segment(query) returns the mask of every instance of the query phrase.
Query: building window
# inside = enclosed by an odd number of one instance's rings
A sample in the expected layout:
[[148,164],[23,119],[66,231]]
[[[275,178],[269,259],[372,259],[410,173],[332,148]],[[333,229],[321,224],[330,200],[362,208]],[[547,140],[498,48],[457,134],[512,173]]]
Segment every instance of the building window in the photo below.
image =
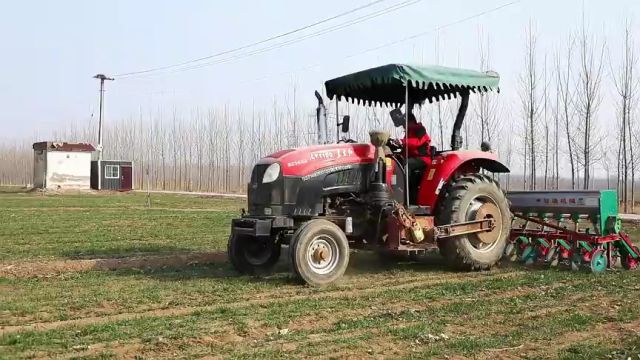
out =
[[119,165],[105,165],[105,178],[110,179],[116,179],[120,177],[119,170]]

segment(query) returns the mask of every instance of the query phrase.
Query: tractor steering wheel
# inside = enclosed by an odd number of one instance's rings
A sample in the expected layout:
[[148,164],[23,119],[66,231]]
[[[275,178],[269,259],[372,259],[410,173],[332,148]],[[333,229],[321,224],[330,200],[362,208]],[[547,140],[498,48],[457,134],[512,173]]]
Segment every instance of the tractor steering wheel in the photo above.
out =
[[397,152],[401,150],[402,148],[402,144],[399,139],[389,138],[386,145],[389,147],[392,152]]

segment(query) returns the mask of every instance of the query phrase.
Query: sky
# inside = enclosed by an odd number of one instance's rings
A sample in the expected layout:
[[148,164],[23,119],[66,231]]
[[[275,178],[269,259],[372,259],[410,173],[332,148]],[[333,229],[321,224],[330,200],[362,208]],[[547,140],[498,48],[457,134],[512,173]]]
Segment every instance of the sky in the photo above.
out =
[[[226,104],[253,104],[266,107],[276,99],[284,99],[295,86],[299,106],[314,111],[313,91],[322,88],[324,80],[362,69],[393,62],[432,63],[478,69],[479,34],[489,37],[490,66],[501,74],[501,96],[517,101],[518,78],[523,70],[525,27],[531,22],[538,33],[539,56],[552,59],[556,50],[565,44],[569,34],[579,29],[583,13],[590,30],[606,41],[608,57],[616,62],[621,52],[621,36],[625,19],[634,19],[640,15],[640,0],[523,0],[477,17],[472,16],[511,2],[507,0],[461,1],[419,0],[414,4],[349,27],[266,52],[186,71],[161,71],[152,75],[117,79],[106,84],[106,121],[135,115],[141,110],[161,107],[182,110],[220,106]],[[98,73],[114,75],[184,62],[262,40],[373,2],[369,0],[328,0],[317,2],[288,0],[180,1],[143,0],[77,1],[3,1],[0,13],[0,140],[41,137],[73,122],[98,121],[98,80],[91,78]],[[398,4],[404,0],[385,0],[360,11],[273,43],[316,31]],[[425,35],[391,46],[379,46],[421,33]],[[609,83],[603,92],[606,97],[613,92]],[[637,40],[639,27],[634,25]],[[604,108],[602,117],[611,109]]]

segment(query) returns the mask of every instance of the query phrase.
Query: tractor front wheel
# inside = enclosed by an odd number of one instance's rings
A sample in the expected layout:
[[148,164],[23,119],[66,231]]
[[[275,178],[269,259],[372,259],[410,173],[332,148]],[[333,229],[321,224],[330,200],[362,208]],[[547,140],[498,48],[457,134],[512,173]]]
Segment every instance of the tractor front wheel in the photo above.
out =
[[290,244],[290,250],[291,262],[294,273],[301,280],[312,286],[325,286],[337,280],[344,274],[349,262],[349,246],[345,233],[336,225],[329,221],[321,219],[314,219],[302,225],[294,234]]
[[438,243],[441,252],[455,268],[466,270],[485,270],[490,268],[498,262],[503,254],[509,238],[511,219],[511,215],[506,197],[496,181],[484,174],[470,174],[458,178],[448,185],[443,195],[436,220],[438,225],[452,224],[485,219],[493,219],[495,227],[490,231],[441,239]]
[[228,259],[237,271],[244,274],[257,275],[269,274],[279,259],[281,251],[281,245],[269,237],[256,237],[231,233],[229,238],[227,250]]

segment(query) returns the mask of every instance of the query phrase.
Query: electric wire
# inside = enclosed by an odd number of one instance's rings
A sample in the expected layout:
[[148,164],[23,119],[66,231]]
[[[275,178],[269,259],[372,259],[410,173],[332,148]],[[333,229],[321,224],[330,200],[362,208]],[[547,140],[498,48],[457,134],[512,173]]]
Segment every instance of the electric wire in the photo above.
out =
[[[509,2],[471,15],[436,27],[431,29],[396,40],[385,43],[381,45],[363,50],[344,57],[337,58],[334,62],[342,61],[376,51],[387,47],[392,46],[437,32],[456,25],[484,16],[510,6],[514,5],[523,1],[524,0],[515,0],[510,2]],[[315,68],[328,62],[325,61],[306,66],[293,71],[289,71],[276,74],[268,75],[252,80],[241,82],[242,84],[265,80],[274,76],[280,77]]]
[[396,11],[415,4],[423,0],[406,0],[388,7],[327,28],[308,34],[265,47],[213,61],[170,69],[170,71],[162,73],[143,73],[128,76],[120,75],[120,78],[126,78],[124,79],[165,75],[202,68],[219,64],[226,63],[263,53],[281,48],[293,44],[309,39],[317,37],[346,28]]
[[266,52],[277,49],[309,39],[316,37],[348,27],[352,26],[371,19],[414,4],[423,0],[408,0],[383,11],[371,14],[355,19],[357,21],[344,23],[328,29],[326,29],[297,38],[252,51],[247,53],[236,55],[232,57],[195,65],[174,70],[164,74],[159,75],[163,75],[192,70],[224,63],[226,63]]
[[515,1],[508,2],[493,8],[489,9],[483,11],[458,20],[437,27],[420,33],[416,34],[394,41],[386,43],[376,47],[365,50],[359,53],[348,56],[347,58],[350,58],[381,49],[386,47],[391,46],[417,38],[427,35],[434,32],[437,32],[446,28],[460,24],[502,9],[509,6],[522,2],[524,0],[513,0]]
[[[332,61],[327,61],[330,63],[335,63],[339,62],[392,46],[437,32],[459,24],[464,23],[503,9],[524,1],[525,0],[515,0],[500,5],[468,16],[436,27],[429,30],[418,33],[396,40],[385,43],[381,45],[366,49],[356,53],[343,57],[339,57]],[[296,73],[313,69],[327,63],[326,61],[313,64],[291,71],[281,72],[263,76],[250,80],[239,82],[240,85],[263,81],[275,77],[282,77],[295,74]]]
[[373,6],[388,0],[376,0],[369,3],[324,19],[315,22],[265,39],[238,47],[226,50],[210,55],[190,60],[175,64],[163,66],[142,70],[122,73],[114,75],[116,77],[122,77],[158,71],[186,65],[217,57],[235,52],[266,43],[295,33],[300,32],[348,15]]

